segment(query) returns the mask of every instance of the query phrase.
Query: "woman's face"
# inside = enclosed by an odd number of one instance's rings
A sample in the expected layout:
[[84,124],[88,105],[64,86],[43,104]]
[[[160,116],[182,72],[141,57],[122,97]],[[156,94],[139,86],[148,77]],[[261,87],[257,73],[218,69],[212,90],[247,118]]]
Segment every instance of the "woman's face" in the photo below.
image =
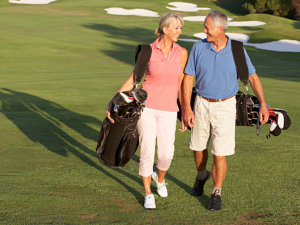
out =
[[165,37],[170,39],[173,42],[177,42],[177,41],[179,37],[182,32],[182,25],[180,21],[176,19],[173,19],[171,22],[169,27],[168,28],[164,28]]

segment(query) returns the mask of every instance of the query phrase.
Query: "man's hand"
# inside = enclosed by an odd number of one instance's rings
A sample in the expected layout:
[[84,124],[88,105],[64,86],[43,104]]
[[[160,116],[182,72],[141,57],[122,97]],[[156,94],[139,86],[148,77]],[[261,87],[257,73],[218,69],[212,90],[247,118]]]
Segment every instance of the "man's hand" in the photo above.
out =
[[192,110],[190,109],[188,109],[187,112],[183,113],[183,123],[186,128],[188,127],[192,128],[194,126],[195,122],[194,114]]
[[249,77],[249,80],[252,88],[261,105],[261,107],[259,113],[260,121],[261,125],[262,125],[268,122],[269,114],[269,113],[266,102],[264,96],[262,85],[257,74],[255,73]]
[[268,122],[269,117],[269,113],[268,109],[266,105],[265,105],[261,106],[261,107],[259,111],[260,122],[261,124],[262,125]]

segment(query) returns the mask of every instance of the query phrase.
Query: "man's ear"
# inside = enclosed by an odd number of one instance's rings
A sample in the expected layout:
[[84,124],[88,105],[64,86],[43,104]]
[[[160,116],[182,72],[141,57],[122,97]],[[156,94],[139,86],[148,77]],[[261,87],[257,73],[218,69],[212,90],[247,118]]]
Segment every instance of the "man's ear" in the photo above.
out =
[[223,33],[223,26],[219,26],[218,30],[219,28],[219,34]]

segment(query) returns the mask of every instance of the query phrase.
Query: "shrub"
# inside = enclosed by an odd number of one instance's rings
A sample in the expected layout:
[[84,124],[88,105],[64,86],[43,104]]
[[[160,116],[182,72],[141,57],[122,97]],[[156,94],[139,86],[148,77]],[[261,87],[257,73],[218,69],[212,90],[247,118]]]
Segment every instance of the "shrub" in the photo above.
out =
[[[251,13],[269,13],[278,16],[283,16],[283,17],[288,15],[292,8],[292,1],[294,0],[245,0],[245,4],[243,4],[243,7]],[[299,0],[295,0],[298,1],[299,3]]]

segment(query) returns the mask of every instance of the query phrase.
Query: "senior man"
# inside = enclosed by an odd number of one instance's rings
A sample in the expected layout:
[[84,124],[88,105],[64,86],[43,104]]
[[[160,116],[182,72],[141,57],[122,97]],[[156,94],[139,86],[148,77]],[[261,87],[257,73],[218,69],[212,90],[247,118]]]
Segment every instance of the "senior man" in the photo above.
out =
[[[195,183],[192,192],[192,196],[199,196],[203,194],[203,188],[206,181],[212,177],[214,185],[211,195],[208,210],[217,210],[221,209],[221,192],[222,186],[227,170],[227,163],[226,156],[235,154],[235,131],[236,101],[235,96],[238,90],[238,76],[231,48],[231,39],[225,33],[228,27],[228,20],[226,15],[219,11],[212,11],[207,16],[204,23],[204,32],[208,38],[196,42],[193,46],[184,72],[185,74],[182,87],[182,99],[183,127],[182,131],[186,130],[187,126],[191,127],[190,149],[194,151],[194,157],[197,169],[197,174]],[[261,124],[265,124],[268,120],[269,115],[264,97],[262,85],[248,56],[244,49],[247,64],[250,84],[261,105],[259,114]],[[213,164],[211,172],[206,170],[206,166],[208,158],[208,145],[211,137],[212,143],[211,152],[213,156]],[[196,75],[196,86],[197,95],[195,101],[194,114],[190,105],[194,76]]]

